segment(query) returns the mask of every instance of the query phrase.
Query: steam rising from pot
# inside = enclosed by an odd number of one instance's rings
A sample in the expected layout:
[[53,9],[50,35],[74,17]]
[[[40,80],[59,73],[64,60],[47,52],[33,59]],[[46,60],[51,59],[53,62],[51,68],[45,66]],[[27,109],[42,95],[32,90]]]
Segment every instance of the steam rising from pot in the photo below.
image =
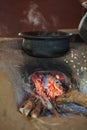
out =
[[39,6],[37,4],[33,3],[31,4],[30,5],[29,10],[27,16],[27,18],[30,24],[34,25],[36,27],[41,26],[42,29],[45,30],[47,29],[47,24],[48,24],[44,16],[41,12],[41,10],[40,12],[38,8]]

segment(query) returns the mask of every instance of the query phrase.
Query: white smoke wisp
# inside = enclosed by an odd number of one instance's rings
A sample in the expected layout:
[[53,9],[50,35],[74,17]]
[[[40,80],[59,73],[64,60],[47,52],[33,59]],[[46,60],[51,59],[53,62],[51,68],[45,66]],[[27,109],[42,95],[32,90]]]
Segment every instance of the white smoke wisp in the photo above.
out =
[[40,26],[43,30],[46,30],[47,28],[47,24],[48,24],[45,18],[41,12],[42,11],[39,11],[38,7],[40,6],[36,5],[38,4],[32,3],[29,8],[28,15],[27,13],[27,18],[29,23],[36,27]]
[[7,34],[9,33],[8,28],[7,26],[1,23],[0,22],[1,27],[0,25],[0,35]]

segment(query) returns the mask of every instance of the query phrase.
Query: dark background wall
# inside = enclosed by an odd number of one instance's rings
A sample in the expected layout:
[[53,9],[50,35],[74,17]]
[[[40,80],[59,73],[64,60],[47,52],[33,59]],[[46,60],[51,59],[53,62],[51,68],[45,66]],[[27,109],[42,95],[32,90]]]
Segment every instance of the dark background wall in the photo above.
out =
[[81,3],[77,0],[0,0],[0,36],[7,36],[16,37],[18,33],[18,32],[25,31],[45,30],[54,31],[58,29],[69,28],[77,28],[79,23],[82,16],[82,10]]

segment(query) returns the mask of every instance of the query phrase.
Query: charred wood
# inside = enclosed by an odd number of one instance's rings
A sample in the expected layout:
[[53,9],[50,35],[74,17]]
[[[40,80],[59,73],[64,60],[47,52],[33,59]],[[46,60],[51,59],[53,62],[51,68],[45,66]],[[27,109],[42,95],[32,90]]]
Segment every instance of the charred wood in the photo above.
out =
[[83,94],[77,90],[72,90],[63,95],[59,97],[57,97],[56,101],[58,104],[63,103],[75,103],[85,107],[86,109],[87,107],[87,96]]

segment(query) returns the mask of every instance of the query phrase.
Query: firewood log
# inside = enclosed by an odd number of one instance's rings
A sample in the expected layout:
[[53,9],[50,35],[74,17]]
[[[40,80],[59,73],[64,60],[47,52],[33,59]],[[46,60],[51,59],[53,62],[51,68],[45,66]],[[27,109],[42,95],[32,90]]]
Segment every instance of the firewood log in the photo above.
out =
[[36,118],[39,117],[41,111],[44,106],[42,104],[41,100],[38,100],[37,104],[36,104],[34,109],[31,111],[30,115],[32,118]]
[[57,97],[56,101],[58,104],[61,103],[75,103],[85,107],[86,109],[87,107],[87,96],[83,94],[77,90],[72,90],[67,93],[59,97]]
[[28,99],[24,102],[25,103],[21,105],[19,109],[19,110],[23,115],[28,116],[33,108],[34,108],[37,101],[37,99],[33,94],[29,94],[29,95]]

